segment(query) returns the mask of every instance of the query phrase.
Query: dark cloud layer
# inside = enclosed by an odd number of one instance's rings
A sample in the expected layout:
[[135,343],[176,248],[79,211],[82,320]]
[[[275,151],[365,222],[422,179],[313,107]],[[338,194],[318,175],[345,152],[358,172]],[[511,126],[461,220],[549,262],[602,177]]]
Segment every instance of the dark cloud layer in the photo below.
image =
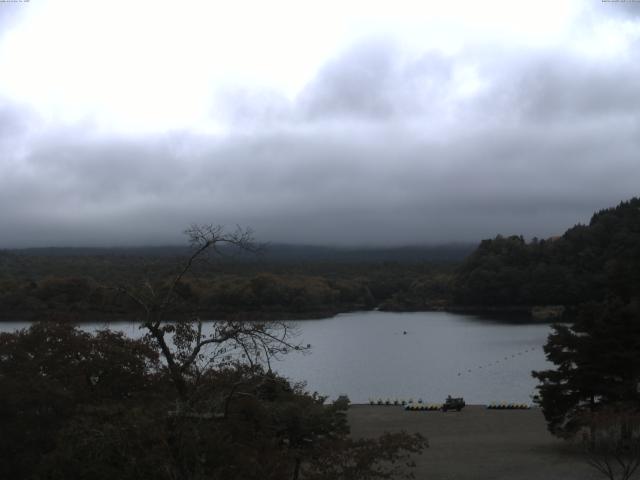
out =
[[[363,44],[328,63],[293,101],[269,91],[245,90],[228,91],[217,105],[233,127],[231,134],[206,136],[183,132],[165,135],[128,138],[98,135],[90,129],[77,127],[39,133],[25,126],[24,114],[7,106],[0,110],[0,215],[2,226],[1,246],[169,243],[181,241],[180,232],[193,221],[251,225],[262,240],[323,244],[405,244],[476,240],[500,233],[542,237],[557,234],[576,223],[587,221],[593,211],[637,194],[640,171],[640,118],[639,57],[602,62],[579,56],[548,51],[498,52],[469,58],[428,52],[409,58],[388,42]],[[471,64],[481,81],[469,94],[459,73]]]

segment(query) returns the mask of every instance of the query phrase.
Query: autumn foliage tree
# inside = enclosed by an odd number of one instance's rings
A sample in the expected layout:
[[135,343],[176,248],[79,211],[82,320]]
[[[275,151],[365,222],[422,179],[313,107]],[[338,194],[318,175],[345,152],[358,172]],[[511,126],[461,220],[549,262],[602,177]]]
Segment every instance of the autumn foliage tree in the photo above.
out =
[[58,435],[82,416],[97,409],[126,408],[145,403],[158,385],[159,358],[155,349],[143,340],[131,340],[116,332],[101,331],[93,335],[76,329],[69,325],[42,322],[33,325],[30,330],[0,334],[0,409],[0,474],[0,478],[30,478],[36,474],[43,458],[58,448]]

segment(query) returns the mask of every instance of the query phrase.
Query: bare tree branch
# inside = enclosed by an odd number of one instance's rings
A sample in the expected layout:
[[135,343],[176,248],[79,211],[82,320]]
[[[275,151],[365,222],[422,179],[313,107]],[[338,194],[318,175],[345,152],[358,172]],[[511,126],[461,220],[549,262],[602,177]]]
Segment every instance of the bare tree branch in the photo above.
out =
[[[234,345],[244,352],[246,362],[253,366],[264,361],[271,371],[271,358],[295,350],[307,349],[290,341],[290,331],[285,322],[274,322],[269,324],[231,321],[215,321],[211,334],[203,335],[203,323],[197,315],[191,314],[191,320],[166,323],[166,317],[179,299],[178,288],[185,278],[193,269],[196,262],[212,252],[215,256],[226,256],[226,247],[242,252],[259,253],[263,247],[256,244],[251,230],[238,227],[230,233],[223,226],[210,224],[203,225],[193,224],[185,231],[192,251],[165,288],[158,290],[147,278],[140,287],[150,295],[143,295],[131,287],[119,286],[117,291],[124,294],[144,310],[145,316],[142,326],[159,346],[180,398],[186,400],[190,384],[196,384],[200,370],[197,364],[202,357],[203,349],[210,345],[220,347],[227,344]],[[165,338],[166,334],[172,335],[170,339]],[[210,357],[206,363],[212,362]]]

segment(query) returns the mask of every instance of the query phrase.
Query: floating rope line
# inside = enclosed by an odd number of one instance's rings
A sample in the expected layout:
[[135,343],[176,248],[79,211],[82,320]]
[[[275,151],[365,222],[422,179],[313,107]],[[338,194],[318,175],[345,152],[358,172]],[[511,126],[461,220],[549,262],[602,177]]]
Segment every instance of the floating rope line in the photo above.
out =
[[[499,359],[484,365],[478,365],[472,368],[467,368],[466,373],[471,373],[475,370],[486,368],[496,365],[517,357],[517,356],[521,356],[527,353],[533,352],[537,347],[531,347],[524,350],[505,356],[501,361]],[[466,372],[462,371],[457,372],[457,376],[461,376]]]
[[[429,411],[441,409],[443,404],[425,404],[421,398],[416,402],[412,399],[407,400],[396,398],[378,398],[376,399],[370,398],[368,403],[371,405],[386,406],[402,406],[409,410],[425,410]],[[461,376],[466,373],[471,373],[475,370],[486,369],[490,367],[498,365],[513,358],[535,351],[538,347],[531,347],[506,356],[502,360],[498,359],[488,363],[471,368],[466,369],[466,372],[462,371],[457,372],[457,376]],[[512,404],[511,403],[493,403],[486,407],[490,409],[518,409],[531,408],[526,404]]]

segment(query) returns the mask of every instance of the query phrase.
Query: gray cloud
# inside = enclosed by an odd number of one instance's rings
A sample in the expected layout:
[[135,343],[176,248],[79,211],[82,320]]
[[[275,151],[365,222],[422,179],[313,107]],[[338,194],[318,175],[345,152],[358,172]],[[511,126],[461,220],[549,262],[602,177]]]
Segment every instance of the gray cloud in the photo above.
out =
[[595,2],[590,6],[596,14],[607,15],[616,18],[626,18],[634,20],[640,19],[640,2],[632,0],[605,0],[603,1]]
[[433,51],[414,57],[405,58],[404,52],[390,41],[366,41],[348,50],[322,67],[314,78],[292,102],[280,94],[267,90],[228,89],[219,97],[215,107],[220,112],[237,127],[272,125],[286,123],[300,125],[327,122],[383,122],[421,117],[442,108],[455,65],[453,60]]
[[510,101],[521,110],[521,113],[541,121],[585,121],[598,120],[611,115],[636,115],[640,110],[640,84],[634,80],[640,77],[640,58],[635,51],[631,58],[623,60],[612,60],[599,63],[591,62],[564,54],[556,54],[549,52],[544,53],[528,60],[517,72],[511,72],[498,84],[501,89],[510,93],[512,97]]
[[325,66],[314,80],[301,94],[298,101],[303,117],[313,120],[318,119],[350,117],[378,120],[382,120],[415,114],[424,114],[437,102],[451,76],[451,63],[435,52],[425,54],[419,58],[403,62],[401,51],[389,44],[376,42],[363,44]]
[[466,53],[451,58],[431,52],[415,57],[404,56],[399,48],[381,42],[364,44],[329,62],[293,101],[267,90],[231,90],[216,104],[233,127],[230,135],[208,136],[186,132],[130,138],[100,136],[87,127],[47,130],[45,134],[29,131],[17,109],[0,110],[0,172],[0,217],[3,229],[0,245],[101,244],[180,242],[182,229],[194,221],[252,225],[262,240],[340,244],[411,244],[457,240],[476,240],[500,233],[543,237],[560,233],[577,222],[587,222],[592,212],[638,194],[640,131],[640,91],[633,81],[639,74],[636,59],[619,59],[603,65],[586,58],[546,51],[474,53],[472,58],[483,86],[471,95],[459,95],[456,70],[470,63]]

